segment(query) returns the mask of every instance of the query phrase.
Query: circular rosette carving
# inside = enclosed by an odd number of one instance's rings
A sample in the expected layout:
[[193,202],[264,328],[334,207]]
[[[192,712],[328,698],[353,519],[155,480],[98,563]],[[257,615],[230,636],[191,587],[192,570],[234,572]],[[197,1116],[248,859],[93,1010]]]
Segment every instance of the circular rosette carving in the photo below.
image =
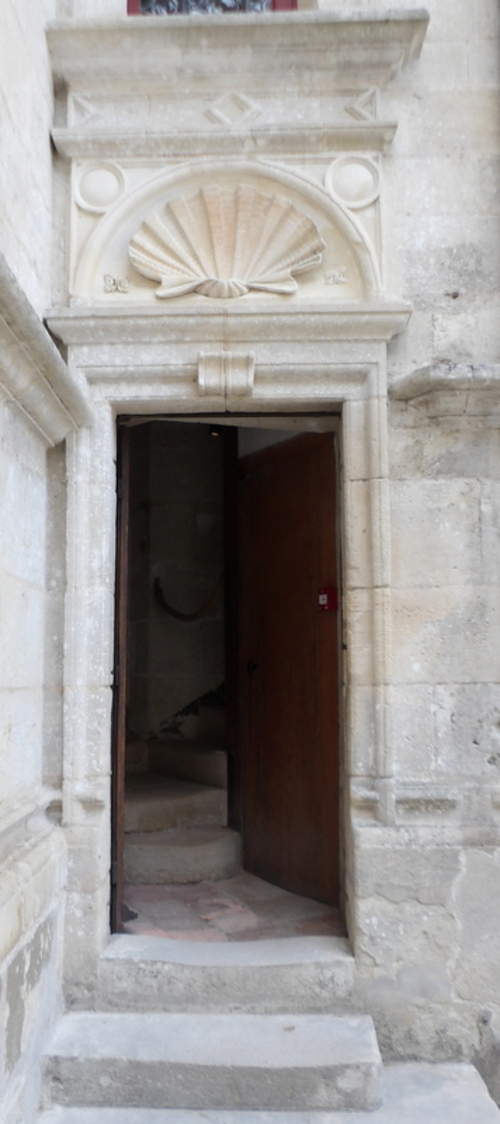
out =
[[298,288],[295,276],[320,264],[325,246],[313,221],[301,213],[284,197],[278,194],[266,195],[249,186],[224,191],[216,185],[205,187],[189,199],[180,197],[171,201],[145,221],[130,242],[129,254],[134,267],[144,276],[161,283],[155,294],[159,298],[177,297],[194,291],[208,297],[225,299],[239,297],[254,289],[290,295]]

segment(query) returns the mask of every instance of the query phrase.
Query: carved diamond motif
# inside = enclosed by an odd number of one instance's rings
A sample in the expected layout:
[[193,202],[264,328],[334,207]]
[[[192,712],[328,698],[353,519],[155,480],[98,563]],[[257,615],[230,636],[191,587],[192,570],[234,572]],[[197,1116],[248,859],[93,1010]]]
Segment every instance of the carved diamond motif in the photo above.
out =
[[371,122],[375,120],[376,116],[376,89],[371,87],[357,96],[346,104],[345,111],[357,120],[365,122]]
[[220,97],[207,108],[205,115],[228,128],[239,126],[253,118],[261,114],[262,110],[257,103],[245,95],[233,92],[229,94],[225,94]]

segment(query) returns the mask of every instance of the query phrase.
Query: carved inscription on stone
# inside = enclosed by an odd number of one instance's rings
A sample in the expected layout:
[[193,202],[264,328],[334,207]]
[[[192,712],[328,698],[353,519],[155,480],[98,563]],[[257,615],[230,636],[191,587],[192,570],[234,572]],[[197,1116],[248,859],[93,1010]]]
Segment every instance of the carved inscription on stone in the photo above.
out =
[[239,297],[254,289],[281,294],[291,294],[298,288],[295,276],[320,265],[325,246],[313,221],[301,213],[284,197],[278,194],[266,195],[247,184],[227,191],[210,184],[190,198],[175,198],[145,221],[130,242],[129,254],[132,264],[144,276],[160,283],[156,293],[157,298],[169,298],[196,292],[208,297],[225,299]]

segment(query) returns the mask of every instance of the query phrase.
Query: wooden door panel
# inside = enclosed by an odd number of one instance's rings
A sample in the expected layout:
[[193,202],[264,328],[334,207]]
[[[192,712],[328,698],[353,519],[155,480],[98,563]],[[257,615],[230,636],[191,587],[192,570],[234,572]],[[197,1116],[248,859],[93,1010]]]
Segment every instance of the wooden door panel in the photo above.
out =
[[244,861],[247,870],[295,892],[334,904],[338,897],[338,711],[336,615],[318,610],[318,588],[335,585],[335,477],[333,439],[329,434],[292,440],[241,461],[240,505],[241,517],[242,727],[244,831]]

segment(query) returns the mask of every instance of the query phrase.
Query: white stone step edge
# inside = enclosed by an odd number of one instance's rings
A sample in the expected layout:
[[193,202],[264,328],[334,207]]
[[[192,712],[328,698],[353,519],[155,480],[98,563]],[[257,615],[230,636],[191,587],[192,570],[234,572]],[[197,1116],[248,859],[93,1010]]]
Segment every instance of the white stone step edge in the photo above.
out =
[[354,966],[354,960],[346,938],[314,936],[243,942],[193,942],[137,935],[117,935],[111,938],[100,959],[98,1005],[106,1010],[230,1010],[242,1009],[249,1012],[294,1011],[298,1013],[327,1011],[340,1013],[351,1002]]
[[238,1110],[366,1110],[380,1105],[382,1064],[372,1020],[368,1016],[336,1017],[332,1015],[178,1014],[108,1014],[87,1012],[66,1014],[60,1021],[44,1060],[45,1107],[55,1103],[129,1107]]
[[478,1073],[470,1064],[455,1064],[399,1063],[385,1068],[383,1076],[384,1100],[381,1108],[368,1112],[285,1112],[209,1111],[133,1108],[57,1107],[41,1114],[36,1124],[500,1124],[500,1111],[491,1099]]

